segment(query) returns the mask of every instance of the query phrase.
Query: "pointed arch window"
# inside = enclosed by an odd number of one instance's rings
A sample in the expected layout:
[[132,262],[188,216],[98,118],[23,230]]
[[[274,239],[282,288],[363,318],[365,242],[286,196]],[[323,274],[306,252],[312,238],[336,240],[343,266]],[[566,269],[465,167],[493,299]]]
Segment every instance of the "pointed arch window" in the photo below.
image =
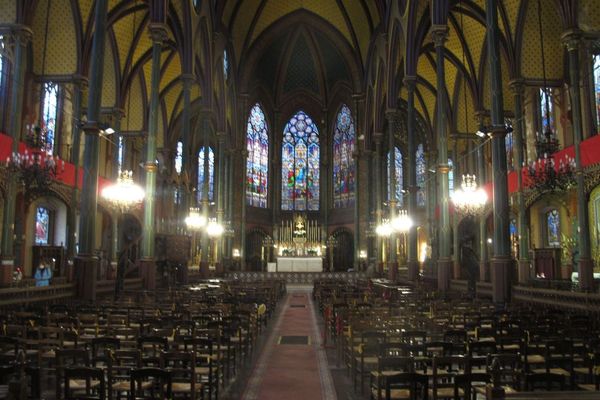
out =
[[[197,195],[198,203],[204,199],[204,185],[205,179],[208,179],[208,201],[211,202],[214,200],[214,153],[212,147],[202,147],[198,154],[198,184],[197,189],[198,197]],[[205,176],[204,162],[206,153],[208,156],[208,176]]]
[[56,132],[58,109],[59,89],[58,84],[52,82],[48,82],[43,85],[42,112],[41,126],[44,137],[45,148],[48,153],[54,153],[55,147],[57,145],[56,140]]
[[246,165],[246,200],[248,205],[263,208],[267,208],[268,182],[269,146],[268,128],[263,110],[258,103],[251,108],[247,123],[247,138],[246,142],[248,155]]
[[122,170],[123,170],[124,158],[124,141],[123,136],[119,135],[118,137],[117,148],[118,146],[117,153],[117,165],[119,175]]
[[559,213],[557,209],[552,209],[546,213],[546,228],[548,247],[560,247],[560,218]]
[[343,104],[337,116],[333,141],[333,171],[334,193],[334,207],[339,208],[344,207],[348,207],[354,204],[355,167],[353,155],[355,144],[355,127],[351,112],[348,106]]
[[416,160],[416,182],[418,187],[417,196],[417,205],[421,207],[426,206],[426,190],[425,186],[426,178],[426,164],[424,151],[423,144],[419,144],[417,148],[415,162]]
[[318,129],[310,116],[299,110],[288,122],[285,127],[282,148],[282,210],[319,210],[319,173],[320,149]]
[[228,78],[229,72],[229,63],[227,50],[224,50],[223,55],[223,69],[225,80],[229,79]]
[[49,209],[45,207],[38,207],[36,211],[35,239],[35,245],[46,245],[50,244],[51,213]]
[[174,164],[175,169],[177,174],[181,174],[182,170],[182,166],[183,158],[182,159],[183,151],[183,145],[182,141],[178,141],[177,143]]
[[553,96],[552,89],[548,88],[549,89],[540,88],[539,95],[540,114],[541,118],[540,124],[541,130],[540,135],[548,131],[548,129],[555,133],[554,107],[553,102]]
[[[403,189],[403,159],[402,154],[399,148],[395,146],[394,154],[395,176],[395,197],[398,203],[399,208],[403,206],[403,195],[402,197]],[[391,154],[392,153],[388,152],[387,163],[388,168],[388,177],[387,181],[388,189],[387,191],[388,195],[387,197],[390,201],[391,189],[391,175],[389,171],[391,171]]]

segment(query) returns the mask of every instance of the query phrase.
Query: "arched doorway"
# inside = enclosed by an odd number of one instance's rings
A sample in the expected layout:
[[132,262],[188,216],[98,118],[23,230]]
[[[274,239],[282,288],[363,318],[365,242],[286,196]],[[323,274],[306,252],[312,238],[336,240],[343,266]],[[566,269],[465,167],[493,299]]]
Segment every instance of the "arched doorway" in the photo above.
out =
[[263,246],[264,240],[267,236],[263,231],[259,230],[254,230],[247,233],[246,238],[245,258],[246,270],[249,271],[261,271],[265,270],[263,250]]
[[347,271],[353,268],[354,264],[354,241],[352,232],[345,228],[343,228],[334,232],[332,236],[334,237],[336,243],[333,248],[333,265],[329,267],[333,271]]

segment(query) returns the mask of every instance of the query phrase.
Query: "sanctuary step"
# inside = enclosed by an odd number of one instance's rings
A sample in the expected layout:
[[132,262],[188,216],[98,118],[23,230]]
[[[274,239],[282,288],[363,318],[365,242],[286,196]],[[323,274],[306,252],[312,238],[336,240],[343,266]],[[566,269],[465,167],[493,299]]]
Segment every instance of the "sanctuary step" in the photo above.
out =
[[258,272],[249,271],[245,272],[231,272],[226,274],[226,278],[245,282],[263,280],[280,279],[289,284],[307,284],[312,285],[315,280],[334,279],[351,282],[358,280],[365,279],[367,277],[365,272]]

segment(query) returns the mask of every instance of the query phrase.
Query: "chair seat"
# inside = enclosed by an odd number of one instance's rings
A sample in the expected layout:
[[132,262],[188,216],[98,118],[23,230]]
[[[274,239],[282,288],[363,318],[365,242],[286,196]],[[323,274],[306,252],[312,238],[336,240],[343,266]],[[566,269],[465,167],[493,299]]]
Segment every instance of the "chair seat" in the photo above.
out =
[[[518,393],[518,391],[512,387],[507,385],[503,385],[502,387],[504,390],[505,394],[513,394]],[[486,386],[474,386],[476,393],[485,395],[486,393]]]
[[[112,389],[115,391],[119,391],[121,392],[130,390],[131,385],[129,381],[117,381],[112,384]],[[152,386],[152,382],[142,382],[141,387],[143,389],[150,389]]]
[[589,368],[587,367],[576,367],[573,369],[574,373],[584,375],[588,375],[590,372]]
[[383,370],[385,371],[381,371],[381,373],[378,371],[372,371],[371,374],[375,377],[384,376],[391,376],[400,373],[404,372],[403,371],[395,370]]
[[[454,388],[452,387],[446,387],[442,388],[438,388],[436,391],[437,393],[437,398],[454,398]],[[458,391],[459,396],[464,396],[464,390],[461,388],[459,388]],[[429,389],[428,391],[429,395],[433,398],[434,394],[434,389]]]
[[[86,380],[84,379],[71,379],[73,380],[69,380],[69,384],[70,388],[75,390],[84,389],[86,388]],[[95,388],[99,386],[100,384],[101,383],[97,380],[90,380],[90,386],[91,388]]]
[[545,359],[543,356],[533,354],[535,355],[528,355],[527,358],[527,363],[532,364],[541,364],[545,363]]
[[578,386],[581,390],[590,391],[596,391],[596,386],[593,384],[579,384]]
[[[378,357],[372,356],[374,357],[366,357],[362,358],[362,362],[365,364],[378,364]],[[355,358],[357,362],[357,363],[361,363],[361,357],[357,357]]]
[[[550,373],[557,374],[567,377],[571,375],[567,370],[560,368],[550,368],[549,371]],[[548,371],[544,368],[539,368],[537,369],[533,369],[532,372],[537,373],[545,373]]]
[[[184,392],[191,392],[191,383],[185,382],[173,382],[172,385],[172,391],[180,393]],[[196,383],[195,386],[195,391],[201,391],[203,387],[204,386],[200,383]]]
[[[390,399],[410,399],[410,390],[408,389],[391,389],[390,392]],[[372,389],[372,397],[376,399],[378,398],[379,394],[377,389]],[[385,390],[383,389],[382,388],[381,393],[382,398],[385,397]]]

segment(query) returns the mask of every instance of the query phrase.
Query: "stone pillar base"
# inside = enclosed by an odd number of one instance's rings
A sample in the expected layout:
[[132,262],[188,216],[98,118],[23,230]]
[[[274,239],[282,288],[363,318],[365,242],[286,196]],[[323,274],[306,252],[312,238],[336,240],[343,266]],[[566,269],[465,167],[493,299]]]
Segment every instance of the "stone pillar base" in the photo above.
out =
[[482,282],[487,282],[490,280],[489,267],[488,263],[485,261],[479,263],[479,281]]
[[590,291],[594,290],[593,270],[594,266],[593,261],[589,259],[580,258],[578,264],[579,277],[580,287],[582,291]]
[[525,284],[529,281],[530,277],[530,272],[531,264],[529,260],[519,260],[518,263],[518,283],[521,284]]
[[511,269],[513,266],[513,259],[509,256],[507,257],[492,257],[490,265],[493,301],[497,305],[503,305],[510,300],[510,293],[511,283],[510,279],[512,274]]
[[140,276],[143,280],[143,286],[145,290],[156,290],[156,264],[154,259],[142,259],[138,261],[139,267]]
[[398,263],[396,262],[388,262],[388,279],[395,282],[397,278],[398,274]]
[[201,261],[199,267],[199,271],[201,279],[208,279],[210,274],[208,261]]
[[0,267],[0,286],[5,287],[11,285],[13,279],[14,263],[14,259],[10,258],[6,258],[1,260]]
[[75,257],[74,269],[75,281],[77,285],[77,294],[79,299],[89,301],[96,301],[96,293],[97,271],[99,268],[99,258],[92,256],[79,255]]
[[411,281],[415,281],[418,279],[419,275],[419,262],[415,260],[411,260],[413,261],[408,261],[408,280]]
[[437,280],[438,290],[445,292],[449,290],[450,285],[451,273],[453,266],[453,261],[450,259],[439,258],[437,262]]

